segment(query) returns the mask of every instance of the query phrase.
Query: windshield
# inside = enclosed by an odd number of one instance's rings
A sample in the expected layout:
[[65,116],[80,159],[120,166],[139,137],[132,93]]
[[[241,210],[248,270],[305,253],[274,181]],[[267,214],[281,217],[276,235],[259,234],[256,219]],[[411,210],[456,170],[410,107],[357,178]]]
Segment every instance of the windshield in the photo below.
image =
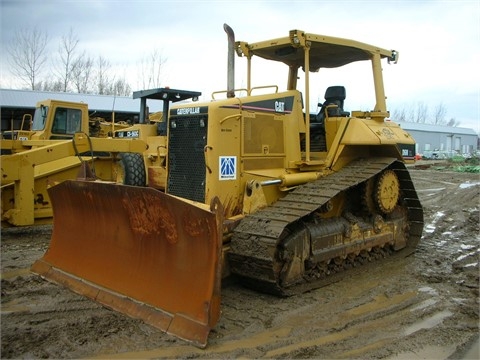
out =
[[33,120],[32,129],[32,130],[37,131],[42,130],[45,128],[45,124],[48,112],[48,106],[44,106],[42,105],[38,108],[36,108]]

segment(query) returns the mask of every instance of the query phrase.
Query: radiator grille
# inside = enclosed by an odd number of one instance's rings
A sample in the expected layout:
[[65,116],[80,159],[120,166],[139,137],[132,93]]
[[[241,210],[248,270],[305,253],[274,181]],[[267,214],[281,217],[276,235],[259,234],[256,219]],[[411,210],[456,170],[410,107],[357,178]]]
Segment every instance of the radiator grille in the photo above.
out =
[[172,117],[169,119],[168,168],[167,191],[170,194],[191,200],[201,202],[205,202],[205,186],[206,170],[204,152],[204,148],[207,142],[207,117],[203,115],[201,116],[192,116]]

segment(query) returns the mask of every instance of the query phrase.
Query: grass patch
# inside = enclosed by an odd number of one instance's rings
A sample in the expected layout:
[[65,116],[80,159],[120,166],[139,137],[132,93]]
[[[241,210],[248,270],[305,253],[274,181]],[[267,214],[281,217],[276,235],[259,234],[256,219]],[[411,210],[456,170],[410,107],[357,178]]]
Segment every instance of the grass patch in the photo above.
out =
[[459,166],[455,166],[454,168],[454,171],[459,172],[478,173],[480,173],[480,165],[463,165]]

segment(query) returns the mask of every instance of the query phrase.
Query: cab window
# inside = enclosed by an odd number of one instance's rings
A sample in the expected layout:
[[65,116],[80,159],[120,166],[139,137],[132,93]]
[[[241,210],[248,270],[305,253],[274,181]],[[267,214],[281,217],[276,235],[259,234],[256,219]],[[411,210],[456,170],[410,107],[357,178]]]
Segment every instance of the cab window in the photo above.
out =
[[81,110],[77,109],[62,108],[60,107],[56,109],[52,129],[52,133],[59,134],[67,134],[72,135],[81,130]]

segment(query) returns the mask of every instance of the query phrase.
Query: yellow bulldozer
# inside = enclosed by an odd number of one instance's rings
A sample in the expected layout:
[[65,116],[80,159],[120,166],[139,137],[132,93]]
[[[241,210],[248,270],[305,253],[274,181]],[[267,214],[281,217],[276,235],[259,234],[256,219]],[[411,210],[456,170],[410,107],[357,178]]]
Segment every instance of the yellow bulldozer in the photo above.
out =
[[[82,163],[88,163],[97,178],[106,181],[114,181],[130,185],[145,186],[148,182],[156,188],[163,189],[165,184],[166,141],[164,131],[163,112],[168,111],[169,103],[191,99],[198,99],[201,93],[167,88],[135,91],[132,98],[140,100],[140,114],[138,123],[116,122],[112,113],[112,121],[89,116],[88,104],[48,99],[38,102],[28,130],[23,130],[28,119],[24,117],[20,130],[3,131],[1,135],[1,214],[2,226],[18,226],[35,225],[52,222],[52,208],[47,188],[68,179],[74,179],[83,171]],[[164,110],[152,114],[148,113],[147,99],[163,99]],[[149,174],[144,171],[146,167],[150,168]]]
[[[397,63],[398,52],[350,40],[292,30],[286,36],[254,43],[236,42],[231,27],[224,25],[229,40],[227,88],[225,98],[202,103],[171,106],[167,122],[166,190],[97,181],[66,181],[49,189],[54,211],[54,224],[51,243],[47,253],[33,265],[32,271],[129,316],[141,318],[147,323],[200,347],[206,347],[209,332],[219,319],[222,278],[233,276],[248,287],[283,296],[298,294],[330,283],[350,267],[394,254],[414,251],[423,231],[423,211],[405,163],[414,156],[415,142],[411,136],[388,118],[382,74],[382,60]],[[376,101],[369,111],[346,111],[346,88],[338,84],[327,88],[320,112],[310,112],[310,76],[322,68],[339,68],[353,62],[370,62]],[[287,89],[279,92],[277,86],[251,87],[252,61],[258,57],[288,66]],[[239,96],[233,81],[235,53],[247,61],[246,96]],[[298,89],[299,69],[303,69],[304,87]],[[257,89],[267,93],[254,94]]]

